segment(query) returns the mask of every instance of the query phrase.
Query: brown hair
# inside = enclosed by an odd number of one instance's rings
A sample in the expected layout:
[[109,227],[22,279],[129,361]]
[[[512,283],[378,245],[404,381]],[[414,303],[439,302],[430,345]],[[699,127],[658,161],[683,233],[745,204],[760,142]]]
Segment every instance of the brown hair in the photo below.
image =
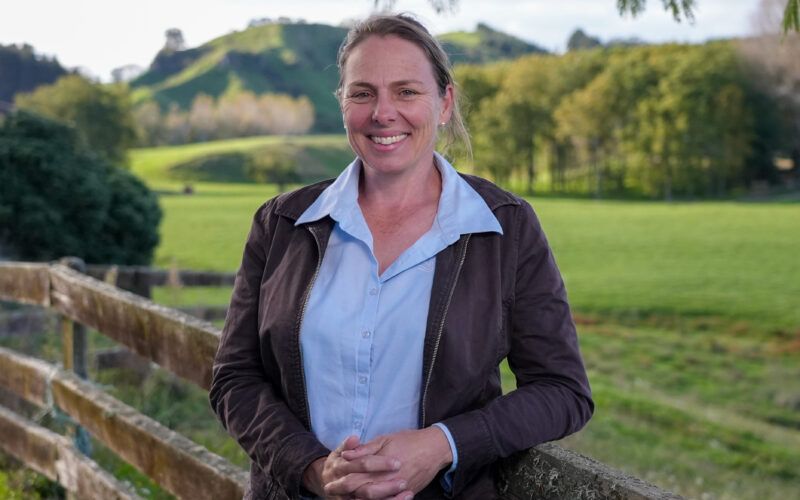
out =
[[440,96],[444,96],[448,84],[453,86],[453,109],[451,118],[444,128],[445,138],[444,148],[447,149],[455,144],[461,143],[468,156],[471,156],[471,143],[460,111],[459,97],[448,56],[440,44],[420,22],[405,13],[394,15],[374,15],[358,23],[349,30],[338,51],[337,63],[340,79],[335,93],[340,102],[343,89],[344,68],[348,58],[354,48],[370,36],[386,36],[393,35],[415,44],[425,53],[432,67]]

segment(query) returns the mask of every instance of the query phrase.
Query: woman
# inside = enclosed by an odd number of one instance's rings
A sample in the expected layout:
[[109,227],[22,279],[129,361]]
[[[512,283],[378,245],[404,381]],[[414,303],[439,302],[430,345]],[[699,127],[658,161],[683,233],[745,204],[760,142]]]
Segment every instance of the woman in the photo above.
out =
[[[402,16],[373,16],[352,29],[340,48],[338,96],[349,141],[358,158],[334,181],[317,184],[272,199],[257,211],[248,238],[215,363],[210,399],[223,424],[253,459],[247,499],[322,496],[338,498],[496,498],[490,466],[500,457],[579,430],[590,417],[593,406],[562,281],[539,224],[529,204],[480,178],[460,175],[434,150],[440,130],[450,138],[466,136],[458,109],[456,90],[445,52],[418,21]],[[519,388],[501,396],[499,364],[507,356]]]

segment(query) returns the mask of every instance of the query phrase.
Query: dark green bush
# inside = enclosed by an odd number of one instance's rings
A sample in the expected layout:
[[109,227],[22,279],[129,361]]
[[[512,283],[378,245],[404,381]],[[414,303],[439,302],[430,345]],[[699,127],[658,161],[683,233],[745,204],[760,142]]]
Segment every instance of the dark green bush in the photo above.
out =
[[89,263],[146,264],[151,261],[158,239],[157,228],[162,215],[155,195],[139,180],[127,171],[112,166],[103,158],[84,149],[74,130],[64,125],[20,110],[7,117],[0,128],[0,257],[23,260],[49,260],[68,255],[80,257]]

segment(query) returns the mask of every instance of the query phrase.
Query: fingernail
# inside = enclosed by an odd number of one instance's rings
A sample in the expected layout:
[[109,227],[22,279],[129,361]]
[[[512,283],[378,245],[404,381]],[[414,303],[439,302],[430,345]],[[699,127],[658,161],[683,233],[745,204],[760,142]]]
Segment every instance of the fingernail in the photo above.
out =
[[404,500],[411,500],[413,499],[413,495],[411,494],[406,495],[403,499]]

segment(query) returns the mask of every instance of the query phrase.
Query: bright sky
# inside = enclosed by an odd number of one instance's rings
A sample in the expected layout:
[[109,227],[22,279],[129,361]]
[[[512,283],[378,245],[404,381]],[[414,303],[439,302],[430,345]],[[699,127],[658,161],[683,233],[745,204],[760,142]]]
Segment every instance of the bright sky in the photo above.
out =
[[[336,25],[343,20],[363,17],[371,11],[373,0],[139,0],[135,1],[107,0],[5,0],[0,18],[0,44],[29,43],[40,53],[57,56],[62,65],[82,68],[91,75],[107,81],[113,68],[130,63],[147,67],[163,44],[165,30],[174,27],[181,29],[188,46],[195,46],[235,30],[243,30],[252,18],[283,16]],[[478,21],[555,51],[563,51],[568,37],[576,27],[602,39],[636,37],[649,41],[700,41],[712,38],[741,36],[751,32],[751,19],[760,0],[698,0],[695,24],[677,23],[664,11],[660,0],[650,0],[644,14],[635,19],[618,16],[615,0],[462,0],[456,13],[436,15],[425,0],[396,0],[395,10],[413,12],[435,33],[457,30],[473,30]]]

